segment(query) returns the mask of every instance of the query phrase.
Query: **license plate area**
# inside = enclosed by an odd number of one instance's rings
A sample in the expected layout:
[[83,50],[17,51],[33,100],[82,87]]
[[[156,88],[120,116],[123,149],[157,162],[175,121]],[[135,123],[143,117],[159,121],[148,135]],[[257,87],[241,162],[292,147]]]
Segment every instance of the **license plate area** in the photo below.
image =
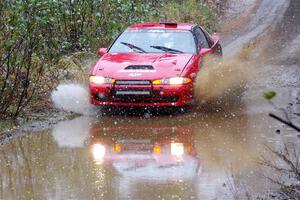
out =
[[128,153],[133,152],[136,154],[148,154],[152,152],[153,148],[153,144],[152,144],[150,139],[125,139],[123,140],[118,140],[116,143],[120,144],[121,148],[123,153]]
[[148,97],[152,95],[152,89],[151,85],[141,85],[137,86],[131,85],[125,85],[119,86],[121,85],[115,85],[114,87],[113,94],[114,96],[119,97],[138,97],[136,98],[143,97]]
[[152,102],[155,100],[153,98],[157,95],[151,84],[143,85],[122,85],[114,84],[113,88],[111,91],[111,101],[115,102],[132,103],[146,103]]
[[122,95],[120,96],[124,95],[125,96],[130,95],[145,96],[149,96],[151,95],[150,91],[146,91],[140,90],[142,91],[136,90],[117,90],[115,93],[115,95],[119,96]]

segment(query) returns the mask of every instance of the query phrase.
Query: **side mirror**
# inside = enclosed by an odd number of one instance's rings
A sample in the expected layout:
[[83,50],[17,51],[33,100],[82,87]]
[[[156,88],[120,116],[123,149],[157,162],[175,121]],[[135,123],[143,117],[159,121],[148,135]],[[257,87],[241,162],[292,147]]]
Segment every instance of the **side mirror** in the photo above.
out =
[[215,43],[216,43],[220,40],[220,36],[216,33],[213,33],[211,37],[214,42]]
[[202,55],[205,55],[213,52],[213,50],[209,48],[202,48],[199,53]]
[[98,50],[98,54],[102,56],[103,55],[107,52],[107,48],[101,48]]

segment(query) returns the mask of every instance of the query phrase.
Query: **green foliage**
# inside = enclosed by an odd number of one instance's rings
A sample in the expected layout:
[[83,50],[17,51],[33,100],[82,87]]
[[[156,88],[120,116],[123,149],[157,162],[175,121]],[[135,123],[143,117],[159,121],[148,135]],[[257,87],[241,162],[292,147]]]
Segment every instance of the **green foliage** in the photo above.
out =
[[274,98],[276,96],[276,92],[274,91],[268,91],[270,92],[265,92],[263,95],[263,96],[266,100],[270,100]]
[[157,20],[168,21],[177,21],[181,22],[194,23],[198,24],[211,31],[215,31],[216,30],[216,26],[213,22],[213,21],[215,17],[215,11],[208,5],[206,0],[190,0],[180,1],[172,0],[170,1],[164,1],[161,8],[159,8],[158,12],[156,17],[154,17],[154,20],[159,21]]

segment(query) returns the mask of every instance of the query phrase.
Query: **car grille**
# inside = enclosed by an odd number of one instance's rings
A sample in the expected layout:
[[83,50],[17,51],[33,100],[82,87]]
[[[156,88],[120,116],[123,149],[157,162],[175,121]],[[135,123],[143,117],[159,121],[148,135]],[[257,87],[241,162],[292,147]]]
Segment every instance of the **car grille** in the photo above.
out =
[[168,96],[161,96],[151,95],[153,96],[145,95],[114,95],[110,96],[105,96],[101,97],[99,96],[95,96],[95,97],[98,101],[107,102],[111,102],[130,103],[171,103],[176,102],[179,100],[179,96],[172,95]]
[[136,90],[128,90],[124,91],[120,90],[121,91],[117,91],[116,90],[115,95],[150,95],[150,91]]
[[154,96],[148,97],[150,96],[132,95],[127,95],[125,96],[114,96],[111,100],[112,102],[116,102],[133,103],[165,103],[169,102],[169,103],[173,102],[177,102],[179,98],[178,96]]
[[147,80],[116,80],[115,83],[117,85],[150,85],[151,83],[151,81]]

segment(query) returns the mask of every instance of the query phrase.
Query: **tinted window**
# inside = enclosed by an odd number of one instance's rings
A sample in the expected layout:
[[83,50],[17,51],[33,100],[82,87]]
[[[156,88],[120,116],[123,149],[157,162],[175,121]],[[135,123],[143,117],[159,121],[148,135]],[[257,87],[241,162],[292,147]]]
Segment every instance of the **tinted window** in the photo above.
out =
[[198,27],[196,27],[194,32],[197,39],[198,46],[200,46],[202,48],[209,48],[209,46],[206,38],[204,34],[200,28]]

